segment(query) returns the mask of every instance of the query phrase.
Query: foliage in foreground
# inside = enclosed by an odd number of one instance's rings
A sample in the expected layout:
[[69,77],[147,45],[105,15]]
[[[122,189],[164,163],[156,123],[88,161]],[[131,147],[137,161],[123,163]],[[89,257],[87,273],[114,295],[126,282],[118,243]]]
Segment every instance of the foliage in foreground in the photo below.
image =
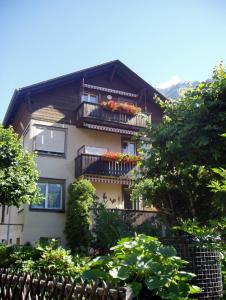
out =
[[[223,290],[226,291],[226,217],[218,220],[211,220],[205,225],[201,224],[196,220],[191,220],[181,221],[181,226],[175,226],[174,229],[175,230],[183,231],[189,235],[196,244],[197,242],[199,246],[207,247],[218,251],[222,254],[221,258],[221,267],[223,283]],[[226,298],[226,294],[224,297]]]
[[126,211],[116,209],[112,211],[106,208],[104,204],[100,203],[96,203],[93,212],[94,218],[94,222],[92,230],[93,238],[92,245],[94,249],[99,249],[99,251],[103,253],[109,252],[109,249],[120,239],[124,237],[132,237],[136,234],[143,233],[147,235],[157,236],[161,236],[162,230],[161,223],[162,225],[163,221],[157,220],[156,216],[148,220],[140,225],[135,225],[136,218],[136,214],[131,211],[130,214]]
[[57,276],[72,277],[78,281],[82,278],[89,282],[101,280],[105,280],[110,283],[112,287],[130,287],[135,295],[140,297],[145,294],[147,296],[155,295],[165,299],[188,299],[188,295],[198,292],[198,288],[189,284],[189,282],[195,275],[184,271],[187,263],[176,256],[176,250],[170,246],[163,246],[156,238],[143,235],[138,235],[135,237],[130,237],[119,240],[116,246],[112,248],[112,254],[91,259],[86,257],[72,256],[70,251],[66,250],[61,247],[57,247],[53,240],[49,245],[44,246],[38,245],[34,248],[30,248],[30,254],[28,249],[8,247],[2,244],[0,248],[0,254],[6,259],[8,254],[12,260],[7,260],[8,264],[4,264],[3,260],[0,261],[0,267],[4,266],[18,271],[29,272],[41,272],[47,274]]
[[40,199],[38,190],[36,186],[36,183],[38,179],[38,171],[37,171],[34,159],[34,156],[35,155],[24,149],[19,140],[18,136],[11,127],[6,129],[0,124],[0,205],[6,205],[10,206],[13,205],[18,207],[22,204],[27,203],[38,201]]
[[73,252],[76,248],[83,247],[87,247],[91,238],[91,234],[89,229],[90,223],[90,209],[94,202],[95,196],[95,188],[89,180],[83,179],[79,179],[81,180],[77,180],[69,186],[68,195],[68,205],[66,223],[65,231],[68,243],[68,245]]
[[226,131],[226,73],[223,66],[219,65],[214,71],[212,80],[201,83],[194,89],[189,89],[185,94],[175,101],[160,102],[164,109],[164,116],[163,120],[160,124],[148,126],[142,134],[145,138],[145,143],[153,145],[147,152],[142,162],[143,178],[136,184],[132,193],[132,199],[134,200],[141,196],[145,204],[149,205],[152,204],[161,210],[167,212],[171,222],[175,223],[178,218],[186,219],[195,217],[202,221],[217,218],[225,215],[226,211],[226,202],[224,198],[220,197],[213,193],[208,186],[210,182],[215,180],[219,177],[213,170],[213,168],[218,168],[226,165],[226,140],[222,136]]
[[111,249],[113,254],[106,256],[98,257],[89,262],[89,266],[90,270],[86,270],[83,274],[83,278],[87,280],[96,280],[99,278],[103,279],[109,282],[114,286],[128,286],[132,289],[134,296],[141,296],[140,292],[152,297],[154,295],[159,296],[163,299],[188,299],[189,294],[200,292],[199,288],[188,283],[194,276],[194,274],[183,271],[187,263],[187,262],[176,256],[176,250],[171,246],[163,246],[157,239],[157,238],[144,235],[138,235],[131,238],[124,238],[118,241],[117,245]]

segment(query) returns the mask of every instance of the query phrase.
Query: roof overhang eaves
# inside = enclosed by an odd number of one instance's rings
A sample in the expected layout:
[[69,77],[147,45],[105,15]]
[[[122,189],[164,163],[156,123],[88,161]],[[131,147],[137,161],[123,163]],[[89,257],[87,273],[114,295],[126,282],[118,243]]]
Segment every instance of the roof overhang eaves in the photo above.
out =
[[9,125],[8,123],[10,115],[12,111],[17,99],[19,94],[19,90],[17,89],[15,89],[13,95],[11,99],[7,110],[3,120],[3,126],[6,127]]

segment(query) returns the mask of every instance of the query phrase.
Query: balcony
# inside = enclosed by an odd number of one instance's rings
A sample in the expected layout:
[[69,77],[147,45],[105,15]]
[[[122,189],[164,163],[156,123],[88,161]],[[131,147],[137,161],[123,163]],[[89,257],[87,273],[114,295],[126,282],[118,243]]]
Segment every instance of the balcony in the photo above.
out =
[[82,102],[79,106],[76,111],[76,125],[79,127],[85,127],[98,130],[120,133],[124,134],[133,135],[137,131],[146,126],[146,122],[151,120],[151,116],[146,114],[147,115],[132,115],[125,112],[114,111],[110,111],[104,108],[99,104],[92,103],[86,102]]
[[[127,184],[131,179],[131,170],[135,168],[137,162],[106,161],[103,157],[98,155],[86,154],[80,154],[75,160],[75,177],[85,176],[91,179],[96,177],[95,176],[111,178],[116,178],[119,183]],[[114,181],[113,180],[112,183],[118,183]]]

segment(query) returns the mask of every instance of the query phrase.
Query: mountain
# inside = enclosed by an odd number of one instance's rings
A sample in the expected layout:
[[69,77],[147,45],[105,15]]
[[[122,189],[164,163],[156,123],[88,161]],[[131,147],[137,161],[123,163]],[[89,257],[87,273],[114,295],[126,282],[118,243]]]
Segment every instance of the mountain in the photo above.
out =
[[181,82],[171,86],[165,89],[158,89],[160,92],[168,98],[174,99],[178,98],[179,95],[181,90],[185,89],[190,86],[195,87],[200,83],[197,81],[193,81],[195,82]]

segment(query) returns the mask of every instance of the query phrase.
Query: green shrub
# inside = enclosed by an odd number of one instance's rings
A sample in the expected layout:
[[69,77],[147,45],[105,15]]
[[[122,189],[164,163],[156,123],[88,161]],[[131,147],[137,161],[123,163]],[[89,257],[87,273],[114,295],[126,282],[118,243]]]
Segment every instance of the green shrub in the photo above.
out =
[[126,217],[125,212],[118,210],[110,210],[106,209],[104,204],[100,203],[96,203],[94,210],[93,208],[94,220],[93,229],[92,229],[94,236],[93,247],[98,249],[102,252],[108,251],[120,238],[128,236],[132,236],[133,234],[132,220],[130,218]]
[[6,244],[2,243],[0,243],[0,267],[3,268],[8,268],[12,265],[13,265],[15,261],[11,256],[13,252],[13,247],[11,246],[7,246]]
[[198,287],[190,285],[189,282],[195,275],[184,271],[183,268],[186,266],[187,262],[176,256],[176,250],[171,246],[163,246],[156,238],[144,235],[138,235],[134,237],[123,238],[119,241],[116,246],[112,248],[113,254],[111,255],[99,257],[89,262],[89,270],[84,271],[83,276],[83,280],[93,280],[102,279],[107,281],[113,286],[126,286],[131,288],[135,296],[141,296],[141,293],[146,292],[150,298],[153,296],[158,296],[162,299],[168,299],[177,300],[188,299],[189,295],[199,292],[201,291]]
[[148,220],[139,225],[136,226],[135,229],[134,229],[137,234],[143,234],[151,236],[160,237],[162,236],[162,227],[160,223],[155,223],[154,217],[152,220]]
[[73,252],[76,249],[89,246],[92,238],[89,228],[90,224],[90,209],[94,202],[95,196],[95,189],[90,181],[85,179],[77,180],[69,186],[68,195],[69,197],[66,224],[65,231],[68,245]]
[[25,268],[26,262],[29,261],[35,262],[36,261],[41,257],[41,252],[39,248],[38,247],[34,247],[30,245],[25,245],[21,247],[15,246],[12,247],[13,251],[11,255],[12,261],[13,259],[13,263],[10,267],[16,270],[24,270]]
[[28,247],[23,247],[22,250],[16,250],[12,255],[13,259],[17,258],[11,268],[17,271],[45,274],[49,276],[61,276],[68,277],[72,276],[74,278],[79,279],[86,266],[87,258],[81,258],[78,256],[72,256],[70,251],[65,249],[58,245],[58,242],[55,240],[51,240],[50,242],[42,244],[43,243],[39,243],[34,247],[30,247],[30,251]]
[[66,250],[61,247],[55,247],[55,241],[53,240],[50,244],[43,247],[42,246],[38,246],[38,250],[42,253],[41,254],[40,258],[36,261],[35,262],[27,261],[26,267],[32,271],[44,273],[51,275],[70,276],[74,275],[74,265],[72,255],[71,255],[69,250]]
[[0,267],[5,268],[9,268],[17,270],[22,270],[23,268],[24,261],[30,260],[35,261],[40,258],[40,252],[38,249],[31,246],[25,245],[21,247],[15,246],[9,246],[5,244],[0,244]]
[[154,217],[151,219],[146,221],[139,225],[135,225],[136,217],[136,213],[116,209],[112,210],[106,208],[104,204],[100,203],[96,203],[93,212],[95,222],[94,223],[92,231],[94,235],[93,243],[93,247],[100,250],[100,252],[105,252],[109,250],[120,238],[133,236],[137,233],[140,234],[142,233],[148,235],[160,237],[162,234],[162,229],[161,222],[156,223],[156,219]]

